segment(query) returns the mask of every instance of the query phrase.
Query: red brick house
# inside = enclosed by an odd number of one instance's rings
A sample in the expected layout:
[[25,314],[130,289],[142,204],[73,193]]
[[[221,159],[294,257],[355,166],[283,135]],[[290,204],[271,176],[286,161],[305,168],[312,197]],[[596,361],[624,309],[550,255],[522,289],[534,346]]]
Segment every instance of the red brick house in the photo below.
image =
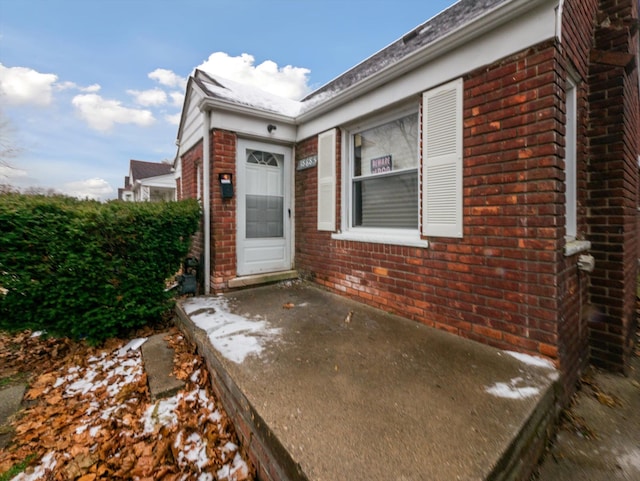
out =
[[299,275],[343,295],[479,342],[553,359],[563,373],[568,393],[588,361],[622,371],[631,352],[635,324],[636,280],[638,272],[640,115],[638,61],[638,4],[636,0],[462,0],[297,103],[197,71],[189,80],[179,133],[176,172],[179,197],[201,197],[205,210],[202,234],[196,246],[203,254],[205,293]]

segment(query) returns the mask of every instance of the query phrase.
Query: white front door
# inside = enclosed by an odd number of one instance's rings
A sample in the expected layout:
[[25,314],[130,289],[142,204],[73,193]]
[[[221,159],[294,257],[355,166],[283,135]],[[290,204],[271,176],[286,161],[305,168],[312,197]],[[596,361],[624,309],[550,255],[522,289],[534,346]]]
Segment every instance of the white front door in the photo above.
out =
[[291,268],[290,241],[290,203],[291,149],[281,146],[245,140],[239,140],[238,145],[238,176],[237,187],[238,225],[237,246],[238,264],[237,268],[239,276],[287,270]]

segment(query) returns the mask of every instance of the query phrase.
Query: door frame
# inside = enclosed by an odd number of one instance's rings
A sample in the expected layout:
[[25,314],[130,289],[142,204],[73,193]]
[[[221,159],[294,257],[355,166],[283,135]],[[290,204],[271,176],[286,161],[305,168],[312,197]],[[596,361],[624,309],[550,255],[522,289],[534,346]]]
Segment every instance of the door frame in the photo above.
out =
[[[236,165],[237,180],[236,187],[236,269],[238,276],[258,275],[290,270],[293,265],[292,255],[293,249],[293,167],[293,158],[294,152],[293,147],[261,140],[256,140],[245,138],[238,138],[237,144]],[[283,227],[284,259],[282,268],[267,271],[253,272],[245,268],[244,249],[246,233],[246,204],[245,200],[246,190],[246,157],[245,153],[247,148],[280,154],[284,155],[283,176]]]

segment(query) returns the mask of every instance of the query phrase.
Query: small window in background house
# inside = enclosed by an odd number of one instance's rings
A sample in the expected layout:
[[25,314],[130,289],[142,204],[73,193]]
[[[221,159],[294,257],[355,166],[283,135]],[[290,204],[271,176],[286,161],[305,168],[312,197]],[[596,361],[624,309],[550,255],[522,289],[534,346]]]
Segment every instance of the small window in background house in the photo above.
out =
[[352,227],[407,229],[418,229],[419,214],[418,175],[418,117],[417,113],[354,134],[352,140],[353,157],[351,182],[352,190]]

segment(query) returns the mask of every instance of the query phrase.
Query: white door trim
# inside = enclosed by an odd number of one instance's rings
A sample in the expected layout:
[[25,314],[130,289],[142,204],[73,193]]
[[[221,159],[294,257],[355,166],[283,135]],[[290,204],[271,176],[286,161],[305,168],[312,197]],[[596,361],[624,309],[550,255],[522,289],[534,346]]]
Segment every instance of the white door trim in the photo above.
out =
[[[245,139],[238,139],[236,166],[237,178],[236,185],[237,207],[236,258],[238,275],[243,276],[290,270],[292,266],[292,211],[292,162],[293,152],[291,147]],[[283,238],[250,239],[246,239],[246,189],[247,185],[246,166],[246,149],[258,150],[283,155],[284,160],[282,185],[283,193]],[[269,261],[262,265],[248,262],[246,253],[248,248],[252,248],[254,252],[263,245],[266,250],[283,248],[282,261]]]

